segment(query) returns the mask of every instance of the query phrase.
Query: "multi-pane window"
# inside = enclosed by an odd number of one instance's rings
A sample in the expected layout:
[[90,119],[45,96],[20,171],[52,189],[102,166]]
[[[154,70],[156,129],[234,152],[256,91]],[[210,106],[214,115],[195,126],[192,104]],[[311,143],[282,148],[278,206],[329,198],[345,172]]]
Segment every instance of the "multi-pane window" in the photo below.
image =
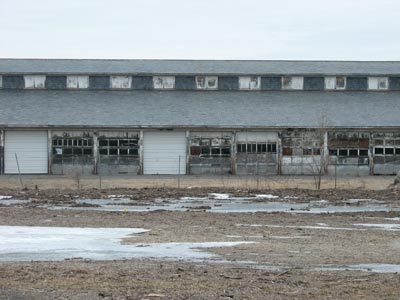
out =
[[67,78],[67,88],[70,89],[87,89],[89,86],[89,77],[84,75],[68,75]]
[[53,154],[59,156],[82,156],[93,155],[93,140],[90,138],[53,138]]
[[131,76],[111,76],[111,88],[114,89],[129,89],[131,88],[132,78]]
[[282,78],[282,89],[289,90],[302,90],[303,88],[304,79],[303,77],[293,76],[285,76],[283,77]]
[[238,143],[237,146],[237,152],[240,153],[275,153],[277,152],[277,148],[276,143]]
[[239,88],[242,90],[259,90],[261,87],[261,77],[255,76],[243,76],[239,77]]
[[138,139],[129,139],[123,138],[125,139],[111,138],[99,139],[99,155],[122,156],[139,156],[139,148]]
[[196,76],[196,85],[197,89],[217,89],[218,87],[218,77],[216,76]]
[[369,77],[368,80],[368,88],[371,90],[387,90],[389,85],[389,82],[388,77]]
[[28,89],[44,89],[45,87],[46,76],[44,75],[24,75],[25,88]]
[[153,83],[154,89],[174,89],[175,87],[175,77],[173,76],[153,76]]
[[320,148],[303,148],[303,155],[305,156],[320,155],[321,153],[321,152]]
[[330,90],[344,90],[346,87],[346,77],[342,76],[337,76],[333,77],[325,77],[325,89]]
[[329,151],[329,155],[333,156],[348,157],[368,157],[368,149],[356,149],[350,148],[352,149],[330,149]]
[[192,137],[190,144],[191,144],[190,149],[190,156],[211,157],[230,157],[231,153],[231,143],[230,137]]

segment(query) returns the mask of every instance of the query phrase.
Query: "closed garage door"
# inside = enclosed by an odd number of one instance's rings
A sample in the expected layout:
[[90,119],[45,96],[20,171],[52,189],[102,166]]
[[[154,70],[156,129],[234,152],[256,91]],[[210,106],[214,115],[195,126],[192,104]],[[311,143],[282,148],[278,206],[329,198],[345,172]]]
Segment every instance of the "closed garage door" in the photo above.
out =
[[[143,140],[144,154],[144,158],[143,162],[144,166],[144,174],[185,174],[186,170],[186,137],[185,132],[145,132]],[[180,173],[179,170],[179,159],[180,161]]]
[[5,172],[7,174],[18,174],[18,169],[16,159],[16,154],[17,156],[21,173],[28,174],[48,174],[48,159],[47,136],[47,131],[5,131],[5,146],[4,150]]

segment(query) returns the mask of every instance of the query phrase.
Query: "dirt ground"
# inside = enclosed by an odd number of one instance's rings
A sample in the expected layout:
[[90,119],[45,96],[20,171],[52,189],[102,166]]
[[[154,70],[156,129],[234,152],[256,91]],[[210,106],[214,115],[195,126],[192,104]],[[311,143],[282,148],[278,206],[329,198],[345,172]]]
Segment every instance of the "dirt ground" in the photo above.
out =
[[[240,188],[219,187],[211,188],[183,188],[177,189],[164,187],[137,189],[38,189],[21,190],[3,186],[0,190],[0,195],[12,195],[16,199],[31,199],[30,203],[14,205],[0,205],[0,225],[27,226],[98,227],[117,227],[144,228],[150,230],[133,238],[124,239],[124,243],[144,247],[152,243],[246,241],[255,243],[199,250],[217,254],[222,261],[177,261],[158,259],[133,259],[114,261],[97,261],[86,259],[77,259],[54,262],[0,262],[0,299],[237,299],[400,299],[400,275],[396,273],[383,273],[353,270],[350,266],[361,264],[387,264],[400,265],[400,240],[399,231],[365,227],[356,224],[399,224],[400,212],[393,209],[386,212],[376,212],[321,214],[274,213],[211,213],[203,210],[171,211],[161,210],[140,212],[80,210],[54,210],[42,207],[70,204],[77,198],[105,199],[112,194],[118,194],[150,204],[157,198],[206,197],[211,193],[228,193],[235,196],[252,196],[255,192],[263,194],[272,193],[281,197],[291,196],[294,202],[299,203],[324,199],[336,204],[343,203],[343,199],[377,199],[392,208],[400,208],[400,191],[390,189],[369,190],[365,189],[327,189],[319,191],[303,189],[261,189],[256,191]],[[269,199],[254,199],[254,201],[276,201]],[[346,203],[356,206],[361,203]]]

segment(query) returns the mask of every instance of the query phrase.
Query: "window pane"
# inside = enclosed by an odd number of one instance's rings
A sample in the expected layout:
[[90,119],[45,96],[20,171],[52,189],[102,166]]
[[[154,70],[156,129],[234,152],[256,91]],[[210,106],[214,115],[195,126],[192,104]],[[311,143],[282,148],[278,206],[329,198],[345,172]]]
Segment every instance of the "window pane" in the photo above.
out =
[[99,140],[99,145],[100,147],[104,147],[108,146],[108,140]]
[[78,156],[82,155],[82,149],[80,148],[74,148],[73,151],[73,155],[77,155]]
[[376,151],[374,153],[379,155],[383,155],[384,153],[384,149],[382,148],[375,148],[374,150]]
[[109,146],[112,147],[118,147],[118,140],[109,140]]
[[339,156],[348,156],[348,150],[346,149],[340,149],[339,152]]
[[364,157],[368,156],[368,150],[364,149],[360,149],[359,152],[359,156],[366,156]]
[[385,148],[385,155],[393,155],[394,153],[394,148]]
[[109,151],[109,155],[118,155],[118,149],[110,148]]
[[312,149],[303,149],[303,155],[312,155]]
[[122,156],[127,156],[128,154],[128,149],[120,149],[119,151],[119,155]]
[[256,153],[257,151],[257,147],[256,146],[258,145],[254,144],[251,144],[251,151],[252,153]]
[[138,154],[138,149],[130,149],[129,152],[130,155],[137,156]]
[[90,148],[85,148],[87,149],[83,149],[83,154],[86,155],[92,155],[92,149]]
[[257,144],[257,153],[261,153],[262,151],[262,145],[261,144]]
[[99,151],[100,155],[107,155],[108,153],[107,149],[100,149]]
[[201,153],[201,148],[197,146],[193,146],[189,149],[191,149],[190,154],[196,156],[200,155]]
[[202,147],[201,151],[201,155],[207,156],[210,155],[210,148],[208,147]]
[[335,149],[331,150],[329,150],[329,155],[333,156],[337,156],[337,150]]
[[349,156],[352,157],[357,157],[358,155],[358,150],[356,149],[350,149],[349,152]]
[[226,148],[228,147],[224,148],[221,149],[222,155],[227,156],[231,155],[230,154],[230,148]]
[[211,154],[214,155],[220,155],[221,151],[221,149],[219,148],[212,148],[211,150]]

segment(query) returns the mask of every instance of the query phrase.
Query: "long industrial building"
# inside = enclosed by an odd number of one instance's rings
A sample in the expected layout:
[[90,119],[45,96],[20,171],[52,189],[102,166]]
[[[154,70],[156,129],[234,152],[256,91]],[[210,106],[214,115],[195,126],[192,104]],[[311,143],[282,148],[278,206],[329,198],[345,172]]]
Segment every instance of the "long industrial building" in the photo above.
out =
[[400,171],[400,62],[300,61],[224,61],[180,60],[82,60],[56,59],[0,59],[0,174],[93,174],[108,175],[127,174],[131,175],[156,174],[310,175],[319,173],[345,175],[391,175]]

